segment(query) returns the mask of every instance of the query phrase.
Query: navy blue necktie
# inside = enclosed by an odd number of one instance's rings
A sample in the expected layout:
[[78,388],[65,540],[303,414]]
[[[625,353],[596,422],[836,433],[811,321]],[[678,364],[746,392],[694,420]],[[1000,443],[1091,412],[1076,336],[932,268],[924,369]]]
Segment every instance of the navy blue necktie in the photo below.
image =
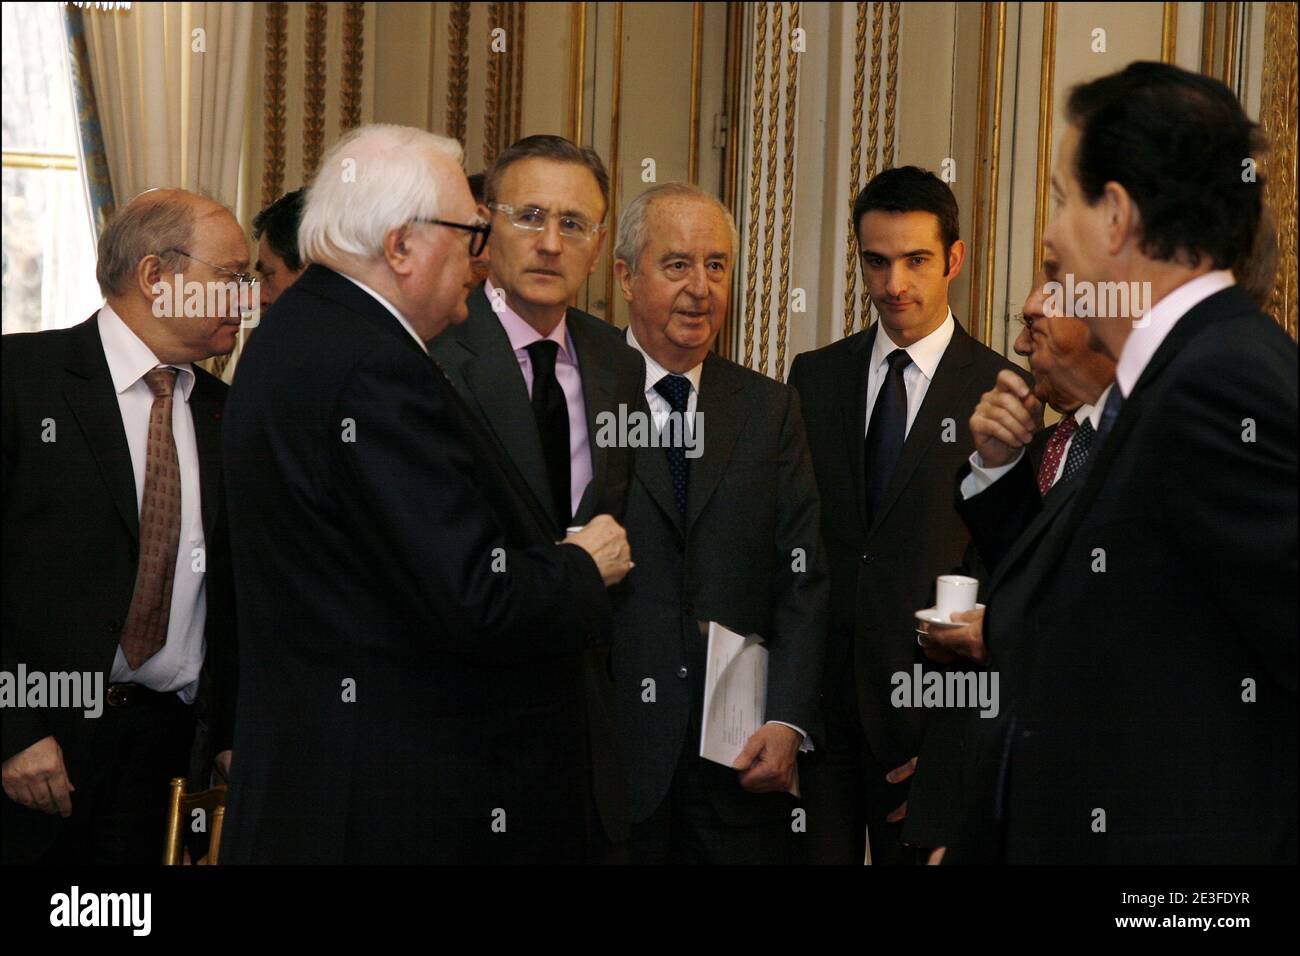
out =
[[685,444],[687,424],[686,415],[691,384],[690,380],[680,375],[670,374],[665,376],[655,384],[654,388],[669,404],[674,412],[681,416],[681,440],[670,444],[665,449],[676,503],[680,513],[686,515],[689,468],[689,462],[685,455]]
[[887,356],[888,369],[877,396],[864,442],[865,495],[868,525],[881,504],[897,464],[906,437],[907,397],[903,375],[912,359],[904,349],[896,349]]
[[565,529],[571,522],[571,489],[569,417],[566,397],[555,375],[555,368],[559,346],[553,340],[539,340],[526,347],[531,359],[533,378],[531,403],[543,451],[552,498],[551,504],[558,529]]
[[1111,388],[1101,415],[1095,443],[1099,448],[1115,423],[1124,400],[1118,382],[1114,382]]

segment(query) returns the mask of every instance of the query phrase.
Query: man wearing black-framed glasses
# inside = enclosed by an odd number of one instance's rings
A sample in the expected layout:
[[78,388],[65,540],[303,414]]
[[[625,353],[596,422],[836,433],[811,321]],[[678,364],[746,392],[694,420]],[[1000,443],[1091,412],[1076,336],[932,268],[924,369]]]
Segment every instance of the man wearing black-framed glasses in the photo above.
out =
[[[604,446],[598,440],[597,416],[636,406],[644,375],[642,359],[626,344],[615,326],[571,305],[598,264],[607,234],[603,221],[608,208],[608,177],[598,154],[555,135],[529,136],[504,150],[486,176],[481,214],[490,218],[492,230],[487,280],[468,296],[469,319],[430,344],[434,355],[502,444],[536,496],[546,505],[557,539],[571,525],[586,525],[594,515],[608,513],[621,520],[632,471],[633,449]],[[588,835],[594,861],[621,860],[629,827],[625,781],[613,718],[613,686],[604,649],[592,653],[586,677],[597,801]]]

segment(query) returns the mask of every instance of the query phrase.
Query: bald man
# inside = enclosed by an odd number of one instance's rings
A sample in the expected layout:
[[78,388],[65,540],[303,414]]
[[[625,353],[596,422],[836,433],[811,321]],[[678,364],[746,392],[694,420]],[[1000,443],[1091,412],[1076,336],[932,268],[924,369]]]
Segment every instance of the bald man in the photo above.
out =
[[193,748],[197,778],[203,776],[213,752],[228,767],[233,671],[233,601],[222,499],[220,419],[227,388],[194,363],[230,351],[251,292],[247,244],[235,218],[219,203],[179,190],[153,190],[134,199],[108,224],[99,241],[96,276],[106,301],[88,320],[70,328],[3,337],[3,668],[7,685],[2,722],[4,863],[158,864],[163,849],[169,779],[189,775]]

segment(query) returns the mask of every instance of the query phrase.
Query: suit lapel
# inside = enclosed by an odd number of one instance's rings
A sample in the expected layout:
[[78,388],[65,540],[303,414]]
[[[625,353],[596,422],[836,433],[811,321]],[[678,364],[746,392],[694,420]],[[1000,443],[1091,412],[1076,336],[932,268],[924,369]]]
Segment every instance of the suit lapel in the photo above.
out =
[[551,501],[544,456],[525,381],[507,334],[493,312],[481,287],[470,296],[470,315],[460,336],[460,345],[470,353],[462,366],[462,373],[467,386],[487,423],[523,476],[539,502]]
[[91,450],[110,495],[132,537],[139,540],[139,523],[134,472],[119,405],[99,334],[96,314],[78,327],[67,369],[70,374],[64,389],[64,394]]
[[[635,475],[680,537],[684,537],[685,526],[683,517],[677,507],[668,466],[665,448],[646,447],[636,449],[634,470]],[[643,393],[639,398],[637,411],[644,416],[647,422],[652,422],[653,418],[646,399]]]
[[912,475],[927,451],[939,437],[942,418],[952,410],[956,401],[969,384],[971,359],[971,340],[958,323],[954,323],[953,336],[941,358],[908,434],[879,511],[873,518],[872,530],[879,526],[908,484]]
[[864,444],[866,429],[866,399],[870,359],[879,322],[858,336],[849,353],[849,364],[842,370],[841,385],[844,391],[840,403],[848,460],[852,477],[853,489],[861,527],[867,527],[865,495]]
[[703,365],[697,405],[702,421],[696,427],[704,427],[701,456],[691,460],[687,500],[688,528],[698,519],[727,469],[732,451],[749,411],[747,404],[735,396],[743,390],[743,381],[726,362],[710,352]]
[[[1059,482],[1050,489],[1048,495],[1043,499],[1040,511],[1016,540],[1009,551],[997,566],[990,580],[987,593],[992,595],[1015,565],[1030,552],[1035,552],[1039,541],[1047,532],[1059,514],[1076,495],[1082,483],[1081,480]],[[1044,556],[1035,554],[1035,561]]]
[[596,336],[591,335],[582,321],[574,317],[574,310],[570,310],[567,326],[575,350],[581,378],[588,435],[588,446],[591,464],[592,478],[584,492],[575,515],[575,523],[584,524],[591,518],[593,510],[607,479],[609,450],[596,442],[597,433],[596,416],[600,411],[613,410],[613,398],[615,390],[613,367]]

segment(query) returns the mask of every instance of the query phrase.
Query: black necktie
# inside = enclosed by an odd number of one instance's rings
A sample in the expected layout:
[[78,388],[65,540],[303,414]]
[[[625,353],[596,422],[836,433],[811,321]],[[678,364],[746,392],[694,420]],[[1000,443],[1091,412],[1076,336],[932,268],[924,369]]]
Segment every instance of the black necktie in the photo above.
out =
[[865,494],[868,525],[881,503],[898,461],[905,440],[907,415],[907,397],[903,375],[905,369],[912,361],[904,349],[896,349],[887,356],[888,369],[877,396],[864,442]]
[[680,440],[669,444],[665,447],[676,503],[681,515],[686,515],[689,468],[689,461],[685,458],[686,423],[686,414],[691,384],[688,378],[680,375],[671,374],[665,376],[656,383],[654,388],[670,405],[673,411],[679,414],[681,418]]
[[533,378],[531,401],[545,460],[552,497],[553,514],[559,529],[564,530],[571,522],[570,460],[569,416],[566,397],[555,375],[555,368],[559,345],[552,340],[540,340],[527,346],[532,366]]
[[1099,447],[1113,426],[1123,403],[1123,397],[1117,381],[1111,387],[1101,415],[1095,442]]

